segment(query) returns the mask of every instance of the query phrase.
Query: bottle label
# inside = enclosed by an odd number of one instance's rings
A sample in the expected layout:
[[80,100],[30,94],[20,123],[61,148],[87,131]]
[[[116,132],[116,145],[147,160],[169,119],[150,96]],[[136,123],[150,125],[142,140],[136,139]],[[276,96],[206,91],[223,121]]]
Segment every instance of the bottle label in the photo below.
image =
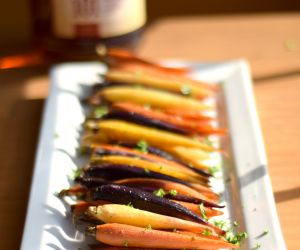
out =
[[141,28],[146,23],[146,11],[145,0],[52,0],[52,16],[53,32],[56,37],[69,39],[84,38],[105,38],[123,35]]

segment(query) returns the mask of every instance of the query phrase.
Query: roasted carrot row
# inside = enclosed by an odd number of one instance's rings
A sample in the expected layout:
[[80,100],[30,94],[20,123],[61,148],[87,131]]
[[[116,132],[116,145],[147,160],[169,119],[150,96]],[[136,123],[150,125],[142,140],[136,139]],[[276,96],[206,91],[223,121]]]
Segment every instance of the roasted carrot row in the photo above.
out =
[[222,152],[215,144],[210,142],[207,136],[223,136],[227,130],[217,126],[218,120],[215,104],[207,99],[215,99],[218,89],[217,85],[194,80],[188,76],[190,69],[185,67],[171,68],[146,60],[127,50],[115,48],[98,47],[97,51],[102,61],[107,64],[108,70],[102,76],[106,83],[94,89],[87,103],[91,111],[83,125],[84,129],[81,141],[82,153],[86,154],[84,167],[80,166],[74,178],[74,185],[60,192],[59,197],[72,196],[76,202],[70,206],[74,224],[84,223],[87,234],[99,241],[101,245],[92,245],[92,249],[112,250],[131,249],[212,249],[237,248],[238,244],[227,237],[224,229],[214,225],[210,218],[224,214],[219,203],[220,196],[210,187],[213,174],[209,163],[213,155]]

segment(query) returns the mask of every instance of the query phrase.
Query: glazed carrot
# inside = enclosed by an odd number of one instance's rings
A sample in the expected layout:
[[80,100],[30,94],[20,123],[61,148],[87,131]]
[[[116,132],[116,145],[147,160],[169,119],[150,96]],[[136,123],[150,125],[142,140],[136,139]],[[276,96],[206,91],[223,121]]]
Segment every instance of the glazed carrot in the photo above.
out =
[[141,87],[138,88],[133,86],[116,86],[103,89],[96,94],[99,98],[103,98],[108,101],[113,103],[118,102],[132,102],[138,104],[145,105],[149,105],[156,108],[178,107],[185,108],[195,110],[211,110],[213,105],[206,104],[197,100],[183,96],[159,90],[149,89]]
[[150,248],[143,248],[127,247],[124,246],[122,247],[109,246],[101,244],[102,245],[89,245],[89,247],[93,250],[160,250],[162,249]]
[[192,183],[191,182],[191,187],[193,188],[207,197],[211,200],[216,200],[216,201],[220,199],[219,195],[214,192],[208,187],[200,184]]
[[142,73],[160,76],[160,75],[164,76],[165,75],[174,74],[179,75],[183,75],[185,74],[184,70],[190,70],[187,68],[162,68],[160,64],[158,68],[157,65],[149,65],[148,65],[137,62],[129,61],[131,62],[126,61],[128,62],[119,63],[117,62],[110,65],[110,69],[124,70],[127,71],[132,72],[137,74]]
[[214,230],[211,227],[197,223],[177,218],[159,214],[143,210],[138,209],[124,205],[114,204],[109,204],[107,205],[89,207],[87,211],[88,215],[95,219],[97,219],[106,223],[117,223],[130,225],[144,228],[151,227],[151,229],[166,229],[173,230],[174,228],[188,231],[201,233],[207,230],[213,234],[215,234]]
[[181,160],[188,163],[193,167],[205,170],[209,170],[209,166],[205,165],[202,161],[209,159],[209,154],[201,149],[197,148],[193,148],[188,146],[174,146],[172,147],[166,148],[167,151],[171,153],[177,157]]
[[[144,178],[127,178],[129,179],[124,179],[115,181],[116,184],[120,184],[128,186],[137,187],[152,187],[157,189],[161,188],[166,191],[176,190],[177,194],[182,194],[198,198],[208,200],[210,199],[201,193],[189,187],[182,184],[170,181],[158,179]],[[217,200],[212,200],[211,201],[215,202]]]
[[[122,155],[127,155],[132,157],[136,157],[153,162],[155,162],[159,164],[163,164],[169,166],[171,166],[182,169],[187,173],[191,173],[192,172],[189,167],[187,167],[177,162],[170,160],[168,160],[160,156],[147,152],[143,152],[139,150],[117,145],[101,144],[95,144],[91,147],[93,147],[93,151],[92,155],[96,156],[98,151],[100,150],[100,152],[104,150],[110,151],[113,156],[114,151],[116,156],[118,152]],[[206,177],[204,178],[198,174],[193,173],[193,176],[199,176],[199,178],[206,179]]]
[[[191,70],[187,67],[167,67],[144,59],[140,57],[139,57],[131,51],[123,49],[117,48],[107,48],[103,46],[99,46],[96,48],[99,56],[102,58],[114,59],[115,61],[113,65],[116,64],[121,66],[124,64],[129,63],[127,62],[138,64],[136,65],[141,65],[145,67],[152,68],[162,72],[166,72],[176,74],[185,74]],[[110,63],[110,61],[107,62]]]
[[[97,123],[89,124],[85,124],[88,126],[97,126],[101,134],[101,137],[106,137],[107,140],[136,143],[141,140],[144,140],[151,145],[155,146],[159,148],[164,147],[171,148],[178,146],[194,148],[198,148],[200,150],[213,151],[217,150],[210,146],[197,140],[194,140],[185,136],[179,135],[173,133],[160,130],[122,121],[121,120],[107,119]],[[99,133],[93,136],[97,137]]]
[[[189,209],[196,214],[202,215],[199,208],[199,205],[187,202],[180,201],[174,200],[172,200],[172,201],[182,205],[183,206]],[[222,215],[223,213],[222,211],[218,210],[209,207],[205,207],[204,205],[204,210],[206,214],[207,217],[210,218],[216,216]]]
[[109,224],[100,225],[93,227],[88,228],[87,233],[94,234],[97,240],[103,243],[114,246],[118,246],[141,247],[148,248],[183,249],[183,248],[190,249],[194,248],[207,249],[230,248],[237,248],[238,246],[224,241],[220,239],[211,239],[207,237],[198,235],[193,236],[181,234],[174,232],[169,232],[157,230],[146,230],[143,228],[133,226],[114,223],[107,223]]
[[189,110],[183,109],[180,107],[173,108],[169,107],[162,109],[163,112],[168,114],[173,115],[179,116],[187,119],[200,120],[210,120],[214,118],[214,116],[207,114],[207,113],[200,110]]
[[143,72],[138,73],[120,69],[110,69],[105,75],[106,80],[114,82],[130,84],[134,84],[161,89],[178,93],[187,93],[191,96],[197,98],[203,98],[208,97],[213,95],[213,91],[202,84],[198,83],[197,85],[190,82],[189,79],[178,79],[178,77],[174,78],[168,75],[156,74],[147,74]]
[[115,109],[121,110],[123,111],[132,112],[136,114],[141,115],[147,118],[154,119],[168,123],[174,125],[187,131],[191,134],[195,133],[199,133],[207,135],[210,134],[224,134],[226,130],[212,126],[210,121],[203,121],[197,122],[189,120],[183,119],[181,117],[169,115],[159,111],[146,108],[142,106],[130,103],[116,103],[111,106]]
[[183,169],[174,167],[175,166],[169,166],[165,164],[159,164],[151,162],[136,158],[125,156],[119,156],[115,155],[117,156],[106,156],[98,157],[96,156],[91,158],[90,161],[97,164],[99,163],[118,164],[126,164],[124,165],[139,167],[148,170],[171,176],[177,178],[188,181],[197,183],[201,183],[201,179],[198,175],[191,171],[191,173],[183,171]]

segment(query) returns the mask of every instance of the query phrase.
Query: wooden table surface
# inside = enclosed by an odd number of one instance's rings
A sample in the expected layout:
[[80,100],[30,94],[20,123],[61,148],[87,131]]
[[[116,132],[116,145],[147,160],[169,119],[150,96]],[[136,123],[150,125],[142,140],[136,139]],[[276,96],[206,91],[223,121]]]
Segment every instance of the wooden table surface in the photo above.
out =
[[[296,249],[300,247],[298,236],[300,221],[300,163],[300,114],[300,13],[288,14],[264,15],[172,18],[159,21],[148,26],[137,52],[145,56],[153,59],[166,58],[178,58],[196,61],[220,61],[241,58],[247,59],[250,64],[254,81],[254,87],[259,115],[266,146],[270,174],[278,212],[281,224],[288,249]],[[47,70],[42,68],[11,70],[0,72],[0,134],[2,141],[0,148],[0,197],[0,234],[2,238],[0,242],[0,249],[18,249],[21,239],[28,198],[35,152],[44,100],[47,95],[48,85]]]

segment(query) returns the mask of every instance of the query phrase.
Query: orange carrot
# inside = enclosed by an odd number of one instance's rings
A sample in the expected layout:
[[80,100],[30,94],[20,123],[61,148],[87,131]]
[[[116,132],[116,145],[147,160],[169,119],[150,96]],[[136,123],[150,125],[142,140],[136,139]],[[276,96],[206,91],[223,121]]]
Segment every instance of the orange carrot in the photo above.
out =
[[166,248],[164,249],[185,248],[190,249],[194,248],[207,249],[230,248],[237,248],[238,246],[227,242],[221,239],[217,239],[203,236],[195,234],[193,236],[189,235],[181,234],[174,232],[169,232],[158,230],[148,230],[144,228],[121,224],[113,223],[107,223],[109,224],[99,225],[95,227],[89,227],[87,231],[91,234],[95,234],[96,239],[101,242],[109,245],[116,246],[142,247],[145,248]]
[[179,107],[175,107],[177,108],[165,108],[161,110],[167,114],[179,116],[185,118],[200,120],[209,120],[213,119],[213,116],[209,115],[206,113],[200,110],[191,110],[183,109]]
[[162,249],[152,248],[140,248],[132,247],[128,247],[122,246],[124,247],[119,247],[103,245],[90,245],[89,247],[93,250],[160,250]]
[[[172,201],[182,205],[183,206],[189,209],[196,214],[202,215],[201,214],[201,212],[199,208],[199,205],[191,203],[181,201],[173,200]],[[220,210],[218,210],[208,207],[204,207],[204,211],[205,211],[207,217],[210,218],[216,216],[222,215],[224,213]]]
[[130,63],[134,63],[136,65],[140,65],[141,67],[148,68],[152,68],[159,71],[164,72],[166,72],[176,74],[185,74],[191,70],[187,67],[179,67],[173,68],[163,66],[152,62],[141,58],[136,55],[131,51],[123,49],[117,48],[106,48],[102,46],[101,47],[97,47],[97,52],[100,57],[105,57],[110,59],[114,59],[114,65],[116,65],[120,67],[124,64]]

